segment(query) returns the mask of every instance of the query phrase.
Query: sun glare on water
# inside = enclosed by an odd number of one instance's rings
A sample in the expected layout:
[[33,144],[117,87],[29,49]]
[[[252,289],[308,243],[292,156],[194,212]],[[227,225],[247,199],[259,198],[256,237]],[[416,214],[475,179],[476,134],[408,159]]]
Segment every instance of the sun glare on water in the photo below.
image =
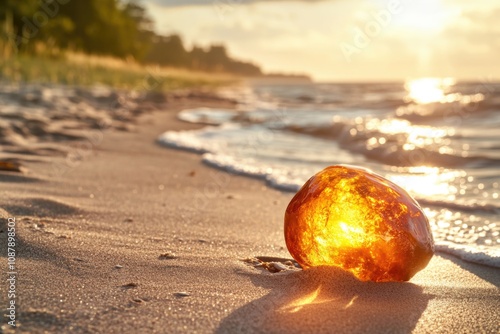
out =
[[450,200],[454,200],[459,189],[453,185],[456,179],[462,176],[463,172],[450,170],[441,170],[437,167],[422,167],[410,167],[407,173],[403,173],[389,176],[390,180],[398,184],[408,191],[420,198],[427,198],[435,196],[445,197]]
[[408,92],[408,96],[411,101],[421,104],[425,104],[432,103],[441,102],[446,98],[445,90],[451,86],[455,83],[454,79],[450,78],[421,78],[406,82],[405,87]]

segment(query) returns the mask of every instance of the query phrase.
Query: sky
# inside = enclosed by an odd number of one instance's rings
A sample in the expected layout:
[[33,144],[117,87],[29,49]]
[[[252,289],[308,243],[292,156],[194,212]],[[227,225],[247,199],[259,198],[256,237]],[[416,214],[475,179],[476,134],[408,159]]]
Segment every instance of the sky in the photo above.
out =
[[403,80],[424,77],[453,77],[460,80],[486,81],[500,79],[500,0],[319,0],[315,1],[261,0],[144,0],[143,3],[156,23],[156,31],[163,34],[177,33],[182,36],[188,49],[194,44],[205,46],[215,43],[224,43],[232,57],[254,62],[269,72],[306,73],[318,81],[372,81]]

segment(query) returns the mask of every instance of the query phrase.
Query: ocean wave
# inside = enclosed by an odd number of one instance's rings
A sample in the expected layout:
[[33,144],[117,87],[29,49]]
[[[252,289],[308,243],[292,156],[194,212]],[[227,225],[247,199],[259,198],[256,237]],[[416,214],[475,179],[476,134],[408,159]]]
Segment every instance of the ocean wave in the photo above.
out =
[[469,213],[475,213],[496,214],[500,214],[500,207],[490,204],[475,203],[467,204],[454,202],[450,202],[438,200],[431,200],[423,198],[417,198],[417,201],[423,206],[429,206],[442,208]]
[[181,131],[169,131],[162,134],[157,140],[159,144],[173,148],[180,149],[196,153],[202,154],[216,149],[215,147],[211,147],[197,135],[200,133],[210,132],[212,128],[216,132],[215,127],[213,128],[207,127],[201,130]]
[[294,192],[298,191],[304,182],[302,178],[296,177],[294,178],[287,175],[282,171],[264,166],[259,166],[250,161],[238,160],[231,156],[220,154],[205,153],[202,157],[203,162],[208,165],[230,173],[257,178],[265,181],[270,187],[287,192]]
[[408,120],[414,123],[423,123],[427,124],[433,121],[439,121],[445,124],[448,123],[454,126],[460,125],[468,119],[475,117],[483,117],[487,113],[500,111],[500,106],[499,99],[493,96],[486,96],[480,93],[469,95],[463,95],[459,93],[447,95],[443,101],[436,102],[425,104],[410,103],[406,105],[399,106],[395,112],[396,117]]
[[[374,119],[354,119],[337,118],[329,124],[303,126],[296,124],[289,125],[286,129],[292,132],[310,135],[321,138],[332,139],[338,141],[341,147],[349,151],[360,154],[372,160],[388,165],[400,167],[407,167],[421,165],[451,168],[462,167],[468,165],[483,166],[500,166],[500,159],[483,155],[463,154],[461,149],[451,149],[443,150],[443,141],[452,138],[455,134],[441,128],[435,128],[427,126],[415,126],[406,121],[398,121]],[[452,154],[445,151],[452,151],[457,153]],[[421,144],[423,147],[416,146]]]
[[200,108],[199,108],[194,109],[189,109],[181,111],[177,116],[180,120],[191,123],[211,125],[219,125],[228,122],[237,116],[238,114],[236,111],[227,109]]
[[477,263],[497,268],[500,268],[500,249],[496,248],[480,246],[474,245],[475,246],[468,245],[458,244],[446,241],[437,241],[435,244],[435,251],[446,253],[457,257],[465,261]]

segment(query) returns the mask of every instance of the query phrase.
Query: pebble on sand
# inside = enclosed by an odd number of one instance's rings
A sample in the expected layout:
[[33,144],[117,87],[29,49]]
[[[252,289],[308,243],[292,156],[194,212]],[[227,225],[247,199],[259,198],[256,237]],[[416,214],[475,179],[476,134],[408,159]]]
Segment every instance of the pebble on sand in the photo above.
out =
[[158,258],[160,260],[165,260],[176,259],[177,257],[174,253],[168,252],[161,254],[160,255]]
[[177,292],[173,294],[177,297],[187,297],[191,295],[190,293],[186,292]]
[[22,172],[24,171],[24,167],[22,167],[20,163],[13,161],[0,161],[0,169],[1,171],[18,172]]

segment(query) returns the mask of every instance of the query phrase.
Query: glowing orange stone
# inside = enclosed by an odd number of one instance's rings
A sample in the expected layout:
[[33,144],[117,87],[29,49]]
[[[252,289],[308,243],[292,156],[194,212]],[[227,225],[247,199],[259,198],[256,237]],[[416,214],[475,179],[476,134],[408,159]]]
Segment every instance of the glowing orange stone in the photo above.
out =
[[285,215],[285,238],[287,247],[294,259],[305,268],[316,266],[338,266],[353,273],[359,279],[365,281],[407,281],[427,265],[433,255],[434,244],[428,220],[417,202],[401,188],[388,180],[363,168],[341,165],[326,168],[309,179],[289,203]]

